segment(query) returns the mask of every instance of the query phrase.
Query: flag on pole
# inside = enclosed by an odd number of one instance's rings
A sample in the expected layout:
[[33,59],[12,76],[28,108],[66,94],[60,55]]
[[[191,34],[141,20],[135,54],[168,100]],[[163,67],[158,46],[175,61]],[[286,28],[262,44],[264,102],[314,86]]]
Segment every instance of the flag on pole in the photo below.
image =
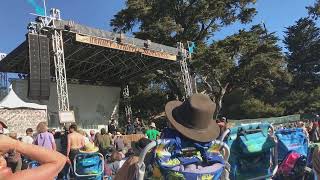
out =
[[[35,10],[36,14],[40,15],[41,16],[45,16],[46,12],[45,14],[45,8],[40,5],[34,0],[27,0],[27,1]],[[43,2],[46,0],[41,0],[41,2]]]

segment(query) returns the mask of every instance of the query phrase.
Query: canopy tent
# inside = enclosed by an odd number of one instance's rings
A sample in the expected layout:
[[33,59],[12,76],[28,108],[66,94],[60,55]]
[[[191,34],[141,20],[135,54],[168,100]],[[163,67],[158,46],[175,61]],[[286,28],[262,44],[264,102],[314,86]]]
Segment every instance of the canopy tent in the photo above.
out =
[[19,98],[11,87],[10,86],[10,90],[7,96],[1,101],[0,102],[0,109],[12,109],[23,108],[34,109],[43,110],[47,110],[47,106],[46,105],[42,105],[34,103],[29,103],[25,102]]
[[10,90],[7,96],[1,101],[0,102],[0,116],[1,118],[8,127],[9,132],[14,132],[18,134],[18,136],[20,136],[24,135],[27,128],[31,128],[35,130],[35,129],[39,122],[46,122],[48,121],[47,116],[47,106],[45,105],[41,105],[34,103],[29,103],[25,102],[18,97],[11,87],[10,86]]

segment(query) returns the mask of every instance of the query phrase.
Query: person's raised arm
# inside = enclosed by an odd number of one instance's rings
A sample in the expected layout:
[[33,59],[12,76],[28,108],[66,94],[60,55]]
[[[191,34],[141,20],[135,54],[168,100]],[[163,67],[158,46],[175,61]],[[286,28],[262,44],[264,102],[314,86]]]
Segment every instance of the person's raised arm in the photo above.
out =
[[64,166],[66,161],[66,157],[59,153],[55,151],[48,150],[42,147],[28,144],[17,141],[3,135],[0,135],[0,150],[3,154],[11,149],[13,149],[27,157],[40,163],[41,164],[38,168],[24,170],[5,176],[2,174],[0,174],[1,180],[19,180],[23,179],[24,180],[47,179],[53,179],[61,170]]

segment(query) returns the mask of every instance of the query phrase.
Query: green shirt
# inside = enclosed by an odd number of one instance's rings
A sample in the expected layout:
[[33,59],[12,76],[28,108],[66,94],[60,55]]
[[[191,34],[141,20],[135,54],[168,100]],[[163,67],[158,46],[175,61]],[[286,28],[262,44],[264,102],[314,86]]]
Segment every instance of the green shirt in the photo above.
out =
[[152,140],[156,140],[157,138],[158,135],[159,137],[160,132],[154,129],[150,129],[146,131],[146,135],[148,138],[148,139]]

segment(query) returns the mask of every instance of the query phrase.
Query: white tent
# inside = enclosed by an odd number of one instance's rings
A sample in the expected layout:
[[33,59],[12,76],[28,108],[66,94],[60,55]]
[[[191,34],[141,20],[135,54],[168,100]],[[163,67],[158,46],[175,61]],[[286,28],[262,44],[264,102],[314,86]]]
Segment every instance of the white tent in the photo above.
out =
[[4,109],[2,108],[8,109],[25,108],[34,109],[43,110],[47,110],[47,106],[45,105],[41,105],[34,103],[29,103],[25,102],[18,97],[12,88],[10,88],[10,90],[7,96],[1,101],[0,102],[0,109]]
[[7,96],[1,101],[0,102],[0,117],[4,123],[8,126],[8,131],[17,133],[19,137],[20,136],[25,134],[25,130],[29,127],[35,129],[35,128],[39,122],[46,122],[48,121],[47,116],[47,106],[34,103],[29,103],[25,102],[19,98],[13,90],[11,87],[10,90]]

